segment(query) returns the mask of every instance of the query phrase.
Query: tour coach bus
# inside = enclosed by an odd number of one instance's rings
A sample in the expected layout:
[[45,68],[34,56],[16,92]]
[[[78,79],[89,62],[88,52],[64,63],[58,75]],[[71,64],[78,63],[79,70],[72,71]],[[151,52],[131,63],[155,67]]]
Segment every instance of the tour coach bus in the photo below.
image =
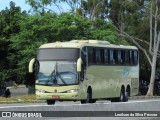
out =
[[47,105],[55,104],[56,99],[62,101],[68,100],[75,101],[80,100],[82,104],[87,103],[93,103],[100,99],[106,99],[110,100],[114,102],[124,102],[128,101],[128,97],[131,96],[137,95],[139,90],[139,66],[138,49],[134,46],[113,45],[106,41],[92,40],[73,40],[66,42],[59,42],[44,44],[40,47],[38,52],[37,57],[32,59],[29,64],[29,73],[35,74],[36,78],[35,82],[36,94],[37,99],[42,100],[47,100]]

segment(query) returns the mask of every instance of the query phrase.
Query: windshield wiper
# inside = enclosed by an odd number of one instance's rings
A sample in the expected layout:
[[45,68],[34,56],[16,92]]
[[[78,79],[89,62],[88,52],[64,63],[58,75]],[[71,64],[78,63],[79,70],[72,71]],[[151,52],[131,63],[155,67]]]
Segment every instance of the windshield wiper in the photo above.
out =
[[[53,81],[53,84],[57,84],[57,78],[58,76],[65,85],[66,83],[62,77],[61,76],[59,72],[58,71],[57,61],[53,71],[52,72],[49,77],[47,81],[46,80],[46,84],[47,86],[49,82],[52,81]],[[53,77],[55,78],[52,78]]]
[[57,69],[57,73],[59,77],[64,84],[66,84],[66,83],[59,73]]
[[[47,86],[49,82],[52,81],[53,81],[54,85],[57,81],[56,73],[57,65],[57,61],[53,71],[52,72],[49,76],[49,77],[46,82],[46,84]],[[53,75],[54,77],[52,80]]]

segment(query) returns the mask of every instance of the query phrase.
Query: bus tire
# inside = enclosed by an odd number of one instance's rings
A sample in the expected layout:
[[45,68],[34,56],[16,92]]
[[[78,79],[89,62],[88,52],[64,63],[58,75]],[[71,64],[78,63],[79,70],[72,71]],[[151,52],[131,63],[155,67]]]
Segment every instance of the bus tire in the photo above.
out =
[[119,102],[125,102],[125,89],[121,88],[120,97],[119,98]]
[[125,97],[124,102],[127,102],[129,98],[130,94],[130,87],[128,86],[125,93]]
[[88,90],[87,93],[86,103],[91,103],[92,98],[92,94],[91,90]]
[[127,102],[128,100],[128,92],[127,91],[125,92],[124,101],[122,102]]
[[47,104],[50,105],[54,105],[55,104],[55,100],[47,100]]
[[92,103],[96,103],[96,99],[92,99],[91,102]]
[[92,103],[92,93],[91,89],[88,89],[87,91],[87,95],[85,100],[81,100],[81,104]]

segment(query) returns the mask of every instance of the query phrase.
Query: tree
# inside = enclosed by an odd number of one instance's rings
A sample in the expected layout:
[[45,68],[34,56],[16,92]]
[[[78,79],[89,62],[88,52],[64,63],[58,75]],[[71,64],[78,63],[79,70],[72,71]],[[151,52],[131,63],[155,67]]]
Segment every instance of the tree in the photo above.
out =
[[104,20],[105,19],[106,19],[108,12],[108,0],[86,0],[88,1],[84,0],[81,0],[80,6],[77,10],[78,13],[84,17],[88,17],[89,19],[94,20],[96,18],[100,18]]
[[19,25],[21,18],[21,16],[26,15],[25,11],[21,12],[21,8],[16,6],[14,2],[10,2],[10,9],[6,8],[5,9],[5,10],[0,11],[0,47],[1,45],[0,50],[1,53],[0,58],[0,66],[1,64],[0,73],[0,80],[5,80],[14,79],[12,78],[16,75],[12,72],[12,69],[14,69],[14,62],[9,59],[10,54],[15,52],[14,49],[10,48],[11,43],[10,38],[11,36],[16,34],[19,33],[20,29],[20,25]]
[[5,40],[1,38],[0,41],[0,47],[1,45],[0,50],[0,54],[1,52],[0,57],[0,67],[1,65],[0,70],[0,80],[4,80],[8,78],[9,76],[6,74],[8,73],[7,69],[9,68],[8,63],[9,61],[7,59],[8,51],[8,47],[9,43],[8,40]]
[[[0,79],[7,80],[16,80],[16,82],[21,82],[26,79],[26,76],[28,72],[28,64],[31,58],[35,57],[39,46],[44,43],[50,42],[61,41],[67,41],[75,39],[95,39],[106,40],[112,43],[119,44],[127,44],[127,42],[123,40],[119,40],[117,37],[117,32],[113,28],[110,22],[104,20],[101,16],[103,12],[93,15],[93,21],[88,17],[89,13],[88,12],[85,13],[87,17],[82,17],[81,15],[70,12],[71,13],[63,13],[59,14],[48,12],[44,8],[43,14],[36,13],[34,14],[28,14],[25,12],[21,12],[20,7],[15,6],[15,4],[11,2],[10,9],[6,8],[5,10],[0,11],[0,45],[4,47],[0,48],[1,55],[0,56],[0,66],[1,64],[0,73]],[[58,0],[38,0],[37,3],[40,1],[47,5],[53,2],[58,2]],[[91,3],[94,1],[90,1],[91,6],[95,5],[99,2],[95,0],[96,3]],[[65,2],[65,0],[61,0],[61,2]],[[86,8],[87,11],[91,8]],[[34,0],[29,1],[34,2]],[[78,0],[74,3],[76,4]],[[87,4],[89,4],[88,2],[87,0]],[[104,1],[99,1],[102,2]]]
[[28,64],[31,58],[36,57],[36,54],[39,46],[44,43],[59,41],[67,41],[75,39],[98,39],[110,41],[112,43],[120,44],[125,41],[118,42],[118,40],[116,34],[117,34],[114,30],[111,24],[107,22],[100,19],[93,21],[89,19],[70,13],[64,13],[60,15],[50,13],[46,13],[43,15],[36,14],[34,15],[30,15],[26,16],[21,19],[20,26],[20,32],[17,34],[13,35],[10,39],[11,43],[10,47],[15,50],[15,52],[10,54],[9,58],[11,62],[17,65],[11,70],[16,74],[16,78],[18,82],[19,81],[25,80],[25,76],[27,75],[28,69]]
[[26,0],[27,3],[32,7],[35,12],[37,12],[41,14],[43,14],[47,11],[55,13],[52,9],[48,8],[48,5],[53,7],[57,7],[58,8],[60,13],[62,13],[62,8],[56,3],[60,3],[61,1],[65,1],[63,0]]
[[[150,80],[149,89],[147,93],[147,96],[153,96],[154,85],[155,79],[156,66],[158,53],[160,41],[160,30],[158,28],[158,24],[159,14],[158,16],[159,8],[158,10],[159,4],[157,0],[155,1],[151,1],[150,16],[150,21],[149,19],[150,25],[150,41],[143,40],[138,38],[139,37],[134,37],[123,31],[121,30],[123,29],[117,29],[120,33],[120,35],[128,39],[133,43],[140,49],[143,51],[147,58],[150,64],[151,68],[151,75]],[[141,41],[143,44],[147,44],[149,48],[148,51],[141,43],[140,45]],[[154,2],[154,9],[152,8],[153,4]]]
[[19,20],[22,14],[25,14],[25,11],[21,13],[21,9],[20,7],[16,7],[14,2],[10,2],[10,9],[6,8],[6,9],[1,11],[0,14],[0,33],[1,37],[8,39],[11,35],[19,32],[20,31]]
[[158,32],[158,19],[159,21],[158,9],[159,5],[160,5],[157,0],[156,0],[154,4],[155,4],[154,24],[154,28],[152,31],[153,26],[152,19],[153,21],[153,16],[152,9],[153,11],[152,4],[151,2],[150,17],[150,42],[149,51],[151,55],[152,59],[152,61],[150,60],[148,61],[151,61],[151,75],[149,88],[147,94],[147,96],[153,96],[154,85],[155,81],[156,67],[158,53],[160,41],[160,29]]
[[47,5],[55,5],[59,10],[61,14],[62,12],[62,8],[60,7],[60,3],[67,3],[67,6],[68,4],[71,10],[69,10],[73,13],[75,13],[82,16],[82,17],[91,19],[92,20],[96,18],[100,18],[104,20],[108,15],[109,8],[108,10],[108,8],[109,0],[27,0],[27,2],[33,7],[35,11],[39,11],[41,13],[45,11],[43,10],[48,10],[54,12],[52,9],[48,9]]

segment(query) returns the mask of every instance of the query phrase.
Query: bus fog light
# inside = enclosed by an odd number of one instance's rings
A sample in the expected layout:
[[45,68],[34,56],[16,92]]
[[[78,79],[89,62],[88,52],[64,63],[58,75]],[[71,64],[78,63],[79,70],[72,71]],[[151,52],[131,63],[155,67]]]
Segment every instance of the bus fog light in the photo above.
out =
[[76,92],[79,90],[77,89],[70,89],[72,90],[68,90],[67,93],[71,93]]
[[41,93],[45,93],[45,91],[40,89],[41,90],[36,90],[36,92]]

